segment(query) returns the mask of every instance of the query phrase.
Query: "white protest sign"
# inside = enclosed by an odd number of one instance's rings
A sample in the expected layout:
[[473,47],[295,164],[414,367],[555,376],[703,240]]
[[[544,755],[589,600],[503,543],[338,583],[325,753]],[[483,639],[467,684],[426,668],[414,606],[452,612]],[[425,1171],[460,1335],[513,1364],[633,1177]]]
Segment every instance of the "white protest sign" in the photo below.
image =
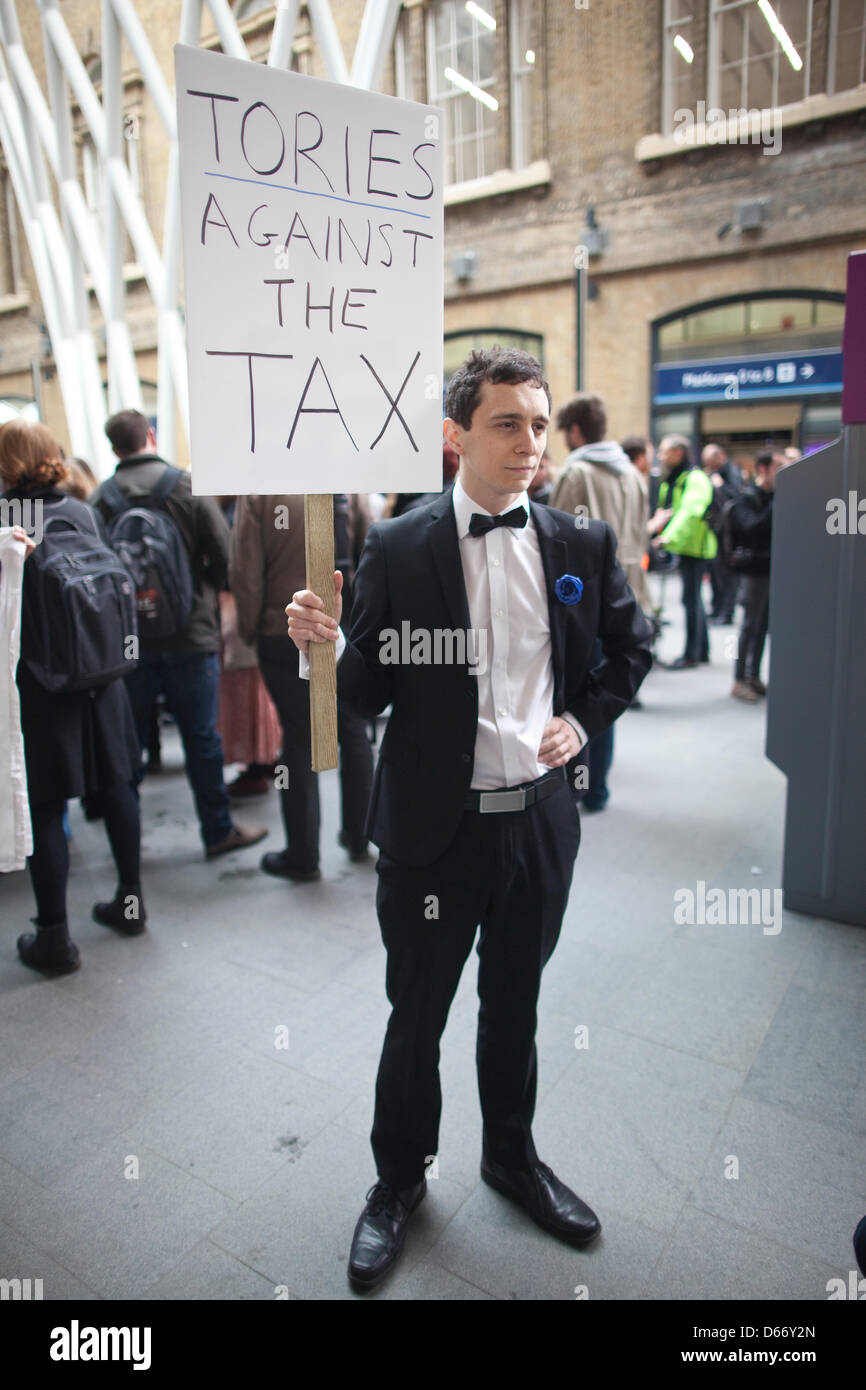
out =
[[442,112],[421,105],[180,45],[175,49],[190,397],[192,478],[195,493],[215,495],[440,490],[442,474],[443,189]]

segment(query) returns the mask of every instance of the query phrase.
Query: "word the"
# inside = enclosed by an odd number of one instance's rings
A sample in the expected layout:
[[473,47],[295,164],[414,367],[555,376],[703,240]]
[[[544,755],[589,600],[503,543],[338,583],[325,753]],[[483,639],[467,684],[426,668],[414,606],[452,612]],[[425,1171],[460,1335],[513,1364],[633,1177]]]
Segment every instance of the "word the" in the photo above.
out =
[[764,145],[763,155],[777,154],[781,151],[782,135],[781,112],[779,108],[759,110],[742,108],[725,111],[719,108],[707,108],[705,100],[698,100],[695,113],[685,108],[679,108],[674,114],[674,139],[680,144],[695,144],[695,127],[703,127],[703,143],[710,145],[732,143]]
[[675,903],[674,922],[679,925],[763,925],[763,935],[776,935],[782,930],[782,889],[728,889],[712,888],[707,892],[705,880],[698,880],[696,893],[687,888],[677,889],[674,894]]
[[133,1361],[135,1370],[148,1370],[151,1363],[151,1329],[147,1327],[86,1327],[80,1328],[78,1320],[73,1319],[69,1327],[55,1327],[51,1333],[50,1358],[56,1361]]
[[470,673],[476,677],[487,672],[487,629],[413,629],[409,621],[403,620],[399,634],[395,627],[380,631],[380,648],[379,659],[382,664],[409,665],[468,665]]
[[827,515],[826,522],[826,530],[829,535],[854,534],[866,535],[866,497],[859,499],[856,492],[852,490],[848,493],[847,504],[844,498],[830,498],[826,504]]

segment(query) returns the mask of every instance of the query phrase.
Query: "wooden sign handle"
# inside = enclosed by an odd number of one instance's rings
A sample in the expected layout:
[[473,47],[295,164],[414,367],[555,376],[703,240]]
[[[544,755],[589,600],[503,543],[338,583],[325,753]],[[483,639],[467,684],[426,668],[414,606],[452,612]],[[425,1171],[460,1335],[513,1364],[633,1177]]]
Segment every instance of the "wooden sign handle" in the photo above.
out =
[[[337,768],[338,757],[335,645],[329,642],[309,643],[312,770],[317,772]],[[306,494],[304,500],[306,571],[306,588],[323,598],[327,614],[334,616],[334,541],[333,496],[329,494]]]

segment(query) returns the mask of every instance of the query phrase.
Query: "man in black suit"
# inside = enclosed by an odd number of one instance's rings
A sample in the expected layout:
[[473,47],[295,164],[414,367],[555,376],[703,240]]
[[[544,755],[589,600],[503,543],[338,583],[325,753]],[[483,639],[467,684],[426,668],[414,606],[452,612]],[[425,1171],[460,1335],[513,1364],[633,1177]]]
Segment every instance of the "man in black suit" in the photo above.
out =
[[[338,692],[368,718],[393,705],[373,785],[368,835],[379,847],[377,909],[388,956],[386,986],[392,1009],[378,1073],[372,1144],[379,1176],[355,1229],[348,1274],[356,1289],[378,1284],[400,1255],[409,1218],[426,1192],[425,1164],[436,1154],[440,1113],[439,1043],[460,976],[480,924],[477,1068],[483,1123],[482,1179],[521,1205],[540,1226],[574,1245],[587,1245],[601,1230],[596,1215],[537,1158],[531,1131],[536,1091],[536,1006],[542,970],[558,940],[580,837],[579,815],[566,771],[582,747],[627,709],[650,665],[650,630],[615,558],[616,543],[610,526],[528,503],[527,494],[546,444],[551,398],[540,363],[522,352],[500,349],[473,353],[449,382],[444,435],[461,460],[455,487],[432,503],[371,528],[357,573],[350,640],[338,632],[340,576],[335,574],[337,617],[329,619],[318,596],[301,590],[286,609],[290,634],[303,655],[310,641],[337,640]],[[591,670],[594,640],[600,639],[606,660]]]

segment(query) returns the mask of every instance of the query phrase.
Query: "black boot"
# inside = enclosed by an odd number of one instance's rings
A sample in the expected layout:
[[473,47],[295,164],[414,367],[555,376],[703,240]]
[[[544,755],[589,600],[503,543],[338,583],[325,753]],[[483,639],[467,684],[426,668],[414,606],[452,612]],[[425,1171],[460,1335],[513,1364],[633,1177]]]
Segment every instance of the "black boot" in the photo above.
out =
[[140,885],[119,885],[113,899],[109,902],[98,903],[93,906],[92,915],[95,921],[128,936],[138,935],[146,931],[146,915]]
[[18,938],[17,944],[20,957],[23,963],[47,975],[71,973],[79,968],[81,963],[79,951],[69,935],[67,920],[48,926],[39,925],[38,919],[31,919],[38,930],[33,934],[25,934]]

